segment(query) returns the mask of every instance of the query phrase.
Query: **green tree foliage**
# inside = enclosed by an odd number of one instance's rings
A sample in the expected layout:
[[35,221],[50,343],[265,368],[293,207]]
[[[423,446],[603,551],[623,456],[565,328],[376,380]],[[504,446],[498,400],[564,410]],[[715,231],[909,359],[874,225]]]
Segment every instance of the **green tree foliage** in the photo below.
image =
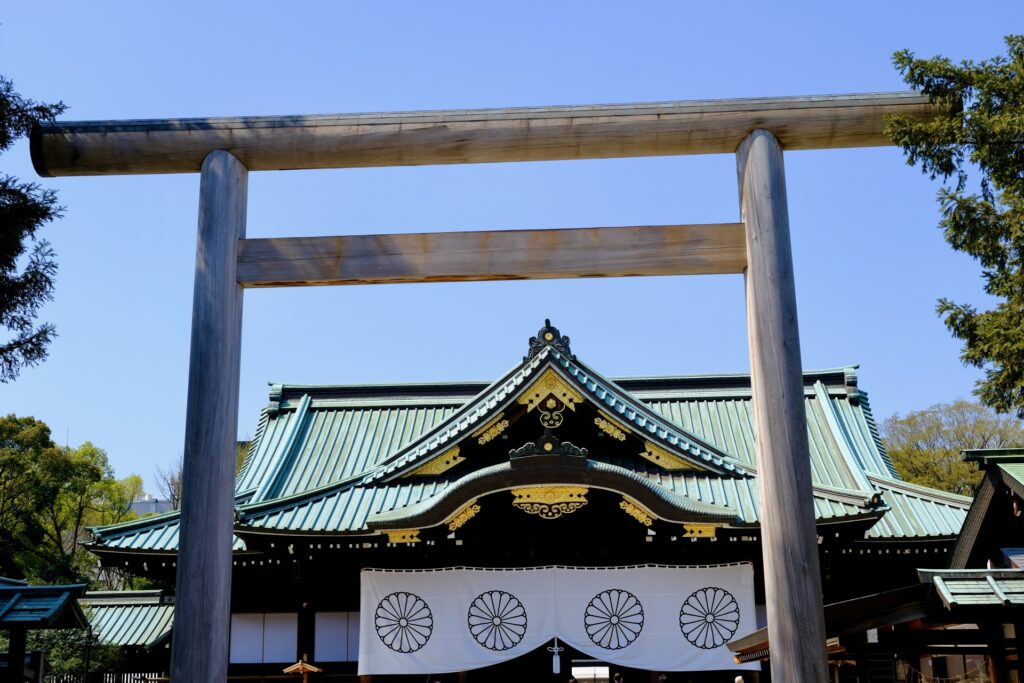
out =
[[917,59],[909,50],[894,54],[894,62],[908,84],[926,94],[946,112],[931,121],[917,121],[905,116],[890,117],[886,132],[903,150],[910,165],[919,164],[923,172],[944,182],[938,194],[941,216],[940,225],[950,246],[977,259],[983,267],[984,290],[997,301],[991,309],[979,311],[975,306],[940,299],[937,310],[954,336],[964,342],[961,360],[986,372],[975,391],[982,402],[1001,412],[1013,412],[1024,418],[1024,35],[1006,37],[1008,55],[979,62],[967,61],[955,64],[947,58]]
[[[33,366],[45,359],[48,345],[55,335],[54,325],[47,323],[36,325],[36,319],[41,305],[51,299],[57,267],[52,249],[46,240],[37,239],[36,233],[41,226],[59,217],[62,212],[53,190],[45,190],[35,183],[27,183],[7,174],[0,174],[0,326],[8,332],[8,338],[0,341],[0,383],[15,380],[23,367]],[[0,75],[0,153],[8,149],[37,123],[51,121],[66,109],[63,103],[45,104],[26,99],[14,91],[12,82]]]
[[95,578],[95,561],[82,546],[88,536],[87,527],[124,521],[131,517],[130,507],[132,499],[142,491],[141,480],[136,474],[120,480],[115,479],[104,451],[87,442],[76,448],[58,446],[52,442],[48,425],[31,417],[21,418],[10,415],[0,418],[0,575],[21,576],[43,583],[59,583],[89,581]]
[[963,462],[960,452],[966,449],[999,448],[1024,446],[1024,425],[1015,418],[997,414],[990,408],[978,403],[959,400],[949,404],[937,404],[927,409],[890,417],[882,425],[882,434],[886,448],[898,473],[906,481],[969,496],[973,494],[982,477],[975,464]]
[[[52,676],[68,675],[73,676],[81,676],[85,670],[87,648],[91,681],[96,672],[113,673],[122,672],[123,654],[121,648],[115,645],[101,643],[96,634],[86,630],[72,629],[51,629],[49,630],[30,630],[27,635],[26,650],[40,650],[46,653],[47,681]],[[6,633],[0,632],[0,652],[7,651],[8,643]],[[87,618],[90,613],[86,610]]]

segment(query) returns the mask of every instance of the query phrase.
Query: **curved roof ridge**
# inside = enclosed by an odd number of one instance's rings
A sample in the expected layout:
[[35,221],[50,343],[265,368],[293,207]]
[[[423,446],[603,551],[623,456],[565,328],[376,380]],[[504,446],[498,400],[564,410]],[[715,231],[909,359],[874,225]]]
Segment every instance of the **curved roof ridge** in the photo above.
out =
[[328,483],[318,487],[301,491],[287,496],[236,505],[235,510],[239,517],[243,517],[251,513],[262,513],[288,507],[294,504],[332,494],[358,485],[364,479],[365,473],[361,473],[341,480]]
[[[614,399],[622,402],[627,408],[643,415],[644,420],[659,426],[665,434],[664,436],[656,430],[652,434],[648,430],[644,432],[645,436],[653,436],[673,447],[683,450],[705,462],[709,461],[722,468],[742,476],[746,474],[747,465],[724,451],[670,421],[611,380],[606,378],[573,356],[569,357],[553,349],[555,357],[572,375],[577,384],[587,390],[595,401],[603,403],[614,411],[621,417],[626,417],[643,430],[644,425],[631,416],[623,415],[623,411],[609,404],[607,397],[609,392],[605,389],[606,397],[598,396],[598,381],[614,389]],[[575,376],[580,372],[588,373],[595,387],[591,389],[586,380]],[[683,448],[677,443],[673,443],[673,439],[691,443],[693,447]],[[568,366],[576,366],[577,373],[572,372]]]
[[[519,474],[522,479],[528,479],[531,472],[527,470],[516,470],[508,461],[489,466],[466,475],[435,495],[407,506],[380,513],[371,514],[367,519],[367,523],[371,528],[382,529],[392,525],[408,524],[413,519],[427,514],[453,499],[457,499],[457,503],[448,505],[456,511],[470,499],[514,487],[544,485],[540,483],[513,483],[498,480],[504,477],[518,480],[514,475]],[[567,483],[596,474],[632,482],[663,504],[685,512],[704,517],[732,521],[737,519],[736,512],[730,508],[694,500],[668,490],[640,474],[619,466],[588,460],[585,466],[575,470],[559,469],[560,478],[551,484]],[[496,488],[482,492],[473,492],[474,485],[484,486],[490,480],[495,480]],[[431,519],[425,526],[433,526],[442,522],[449,514],[440,514],[436,520]],[[604,488],[589,482],[590,487]]]
[[956,505],[967,507],[971,505],[973,498],[910,482],[900,479],[894,479],[868,473],[868,479],[879,486],[900,490],[906,493],[929,498]]
[[441,423],[365,473],[364,482],[370,483],[415,462],[423,455],[448,442],[453,442],[454,438],[471,427],[485,422],[485,411],[506,403],[515,388],[521,386],[544,366],[550,364],[548,357],[551,351],[550,347],[546,347],[537,354],[519,363],[474,397]]

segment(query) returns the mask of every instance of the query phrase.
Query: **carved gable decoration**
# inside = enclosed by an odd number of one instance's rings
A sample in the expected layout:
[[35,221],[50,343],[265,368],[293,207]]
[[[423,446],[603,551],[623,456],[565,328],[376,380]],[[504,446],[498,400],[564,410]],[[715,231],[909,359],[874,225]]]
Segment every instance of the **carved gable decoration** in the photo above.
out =
[[563,354],[575,360],[575,356],[572,353],[569,346],[570,337],[561,335],[558,329],[552,326],[549,319],[545,319],[545,325],[540,329],[535,337],[531,337],[529,341],[529,349],[528,354],[524,357],[524,361],[534,357],[547,346],[551,346]]
[[553,399],[574,411],[577,404],[583,403],[584,399],[581,393],[572,386],[553,369],[549,367],[519,396],[516,403],[527,406],[527,413],[536,408],[544,410],[551,410],[557,407],[557,404],[550,404],[548,399]]

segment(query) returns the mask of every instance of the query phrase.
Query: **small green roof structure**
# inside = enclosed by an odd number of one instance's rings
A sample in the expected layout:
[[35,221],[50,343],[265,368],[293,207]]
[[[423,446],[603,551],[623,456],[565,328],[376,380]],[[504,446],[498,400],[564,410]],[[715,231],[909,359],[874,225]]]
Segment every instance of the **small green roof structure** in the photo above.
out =
[[4,668],[7,677],[0,676],[4,680],[20,681],[24,678],[27,631],[40,629],[85,629],[89,624],[77,600],[85,594],[86,584],[47,586],[32,586],[23,581],[0,577],[0,629],[9,632],[9,649]]
[[0,579],[0,630],[16,630],[86,628],[89,623],[76,600],[85,594],[86,584],[51,586],[31,586],[19,581],[8,579]]
[[89,620],[99,640],[106,644],[149,650],[163,646],[169,642],[173,620],[173,602],[160,590],[91,592],[79,601],[88,611]]

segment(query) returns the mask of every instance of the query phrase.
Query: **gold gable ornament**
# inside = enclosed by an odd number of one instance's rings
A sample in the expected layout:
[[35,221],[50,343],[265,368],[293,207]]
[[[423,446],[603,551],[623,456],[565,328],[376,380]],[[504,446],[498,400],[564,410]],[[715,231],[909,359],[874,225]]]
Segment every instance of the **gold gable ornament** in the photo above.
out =
[[420,529],[406,529],[404,530],[388,530],[384,533],[387,533],[389,539],[389,543],[396,544],[410,544],[419,543],[421,539],[419,537]]
[[562,414],[566,407],[575,412],[576,403],[583,403],[583,396],[553,369],[549,367],[519,396],[516,403],[527,406],[527,413],[538,407],[540,414],[540,423],[547,429],[554,429],[560,426],[563,420]]
[[653,522],[653,516],[638,502],[627,496],[623,496],[623,500],[619,504],[619,508],[645,526],[650,527]]
[[499,413],[496,417],[470,436],[477,439],[479,445],[484,445],[500,436],[504,430],[508,428],[510,421],[504,418],[504,413]]
[[541,486],[512,489],[512,493],[514,497],[513,505],[527,513],[536,515],[544,519],[556,519],[564,514],[571,514],[587,504],[586,495],[589,491],[588,487],[574,486]]
[[649,441],[645,441],[645,450],[638,455],[652,462],[669,471],[682,471],[686,470],[695,471],[706,471],[702,468],[697,466],[689,461],[674,454],[662,447]]
[[715,537],[717,528],[721,527],[721,524],[707,523],[688,523],[683,525],[684,529],[683,538],[711,538]]
[[477,499],[473,499],[465,505],[448,520],[448,528],[451,533],[461,527],[473,517],[481,510],[481,506],[478,504]]
[[594,423],[599,429],[613,438],[622,441],[626,441],[626,435],[631,433],[629,429],[618,423],[618,422],[602,411],[598,411],[598,417],[595,416]]
[[465,460],[465,456],[460,456],[460,447],[455,446],[442,454],[433,458],[422,465],[402,476],[408,477],[411,476],[422,476],[437,475],[444,472]]

